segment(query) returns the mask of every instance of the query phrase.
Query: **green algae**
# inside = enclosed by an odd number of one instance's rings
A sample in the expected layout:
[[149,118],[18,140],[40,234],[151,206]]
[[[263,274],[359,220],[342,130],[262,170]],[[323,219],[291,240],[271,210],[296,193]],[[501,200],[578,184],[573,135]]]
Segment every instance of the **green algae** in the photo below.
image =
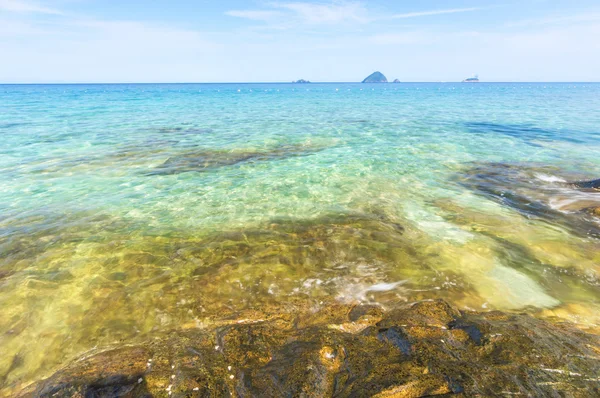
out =
[[[111,225],[107,217],[105,230],[96,219],[96,233],[92,236],[78,226],[64,230],[43,230],[34,235],[37,245],[11,235],[12,256],[3,260],[5,268],[13,271],[0,286],[3,307],[8,309],[0,325],[3,331],[19,330],[2,336],[2,344],[10,349],[8,355],[22,352],[25,366],[10,372],[9,383],[32,376],[66,361],[83,351],[118,341],[134,341],[144,336],[159,336],[177,325],[203,326],[229,316],[238,317],[240,311],[251,311],[266,306],[293,309],[317,306],[333,297],[343,301],[405,301],[410,292],[410,284],[395,289],[396,283],[415,277],[457,277],[450,272],[443,276],[426,265],[427,258],[413,242],[422,241],[417,231],[406,230],[397,220],[390,220],[381,215],[357,214],[336,214],[312,220],[277,219],[260,228],[209,234],[195,237],[169,236],[122,235],[117,232],[123,226]],[[416,285],[418,291],[414,297],[435,297],[439,293],[431,287]],[[9,355],[0,360],[3,369],[9,366]],[[46,358],[42,363],[36,358],[41,351]],[[18,328],[24,321],[28,327]]]
[[356,307],[339,307],[334,318],[329,311],[313,313],[311,323],[300,326],[294,319],[302,314],[288,314],[287,319],[269,320],[259,319],[243,324],[234,321],[219,327],[174,332],[161,339],[150,339],[133,346],[93,353],[61,370],[51,377],[22,390],[18,396],[108,396],[119,392],[131,397],[155,396],[159,397],[208,396],[340,396],[417,397],[450,394],[491,396],[513,394],[544,396],[558,393],[562,396],[585,397],[599,393],[600,339],[566,325],[553,325],[526,315],[510,315],[497,312],[484,313],[462,312],[442,301],[427,301],[405,306],[384,314],[381,320],[368,321],[369,326],[360,333],[349,333],[327,327],[334,321],[350,321],[348,316]]
[[[205,328],[228,319],[254,319],[257,310],[269,319],[290,311],[322,310],[325,306],[335,311],[331,298],[341,303],[364,302],[392,308],[408,301],[443,297],[465,308],[479,308],[486,301],[493,308],[518,309],[528,305],[538,308],[557,306],[559,297],[566,302],[589,302],[597,297],[593,285],[579,289],[576,297],[566,287],[556,290],[542,270],[553,265],[538,262],[534,267],[523,267],[519,260],[534,261],[536,254],[528,252],[520,245],[480,231],[475,238],[465,243],[432,240],[409,221],[390,215],[383,209],[368,213],[335,213],[311,219],[277,218],[256,227],[188,236],[182,233],[122,234],[122,230],[139,228],[108,217],[94,217],[94,234],[75,221],[72,226],[33,230],[25,222],[23,232],[30,232],[29,240],[12,232],[5,248],[12,255],[3,260],[5,269],[10,270],[0,286],[3,307],[8,309],[0,325],[4,332],[2,343],[11,350],[0,363],[3,369],[9,369],[12,356],[20,354],[25,366],[9,371],[7,385],[18,385],[19,381],[37,377],[95,346],[107,346],[119,341],[132,343],[149,337],[162,338],[173,328]],[[553,271],[552,275],[569,283],[580,283],[581,272],[571,275]],[[503,223],[489,216],[489,223]],[[40,352],[44,353],[45,361],[37,359]],[[356,326],[344,325],[350,331]]]

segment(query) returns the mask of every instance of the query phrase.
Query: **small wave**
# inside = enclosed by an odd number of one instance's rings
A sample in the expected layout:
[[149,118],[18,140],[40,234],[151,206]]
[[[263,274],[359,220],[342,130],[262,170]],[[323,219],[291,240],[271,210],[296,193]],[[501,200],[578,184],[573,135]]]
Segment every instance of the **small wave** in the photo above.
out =
[[346,284],[344,288],[339,291],[337,298],[340,302],[348,303],[356,301],[363,302],[367,302],[372,301],[367,298],[367,293],[384,292],[391,291],[408,282],[404,280],[402,281],[387,283],[383,282],[370,285],[362,283],[354,283]]
[[550,208],[563,212],[578,212],[588,208],[600,207],[600,199],[597,194],[593,193],[581,192],[570,190],[563,190],[560,195],[556,195],[548,199],[548,204]]
[[372,285],[368,287],[367,287],[365,291],[377,292],[388,291],[395,289],[396,287],[405,283],[407,281],[397,281],[399,282],[389,283],[380,283]]
[[567,181],[559,177],[554,176],[545,174],[537,173],[536,172],[535,176],[537,179],[545,182],[554,183],[566,183]]

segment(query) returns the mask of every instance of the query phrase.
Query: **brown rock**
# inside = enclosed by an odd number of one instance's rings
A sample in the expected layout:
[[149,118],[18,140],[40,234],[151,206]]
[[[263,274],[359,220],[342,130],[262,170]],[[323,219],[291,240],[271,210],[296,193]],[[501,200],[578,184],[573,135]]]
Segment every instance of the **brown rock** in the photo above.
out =
[[[462,312],[442,301],[426,301],[381,315],[384,319],[356,335],[328,326],[332,314],[305,316],[300,328],[293,318],[241,324],[237,323],[211,328],[174,331],[164,338],[150,340],[137,346],[110,350],[74,362],[61,371],[21,392],[18,396],[121,396],[130,397],[165,396],[231,396],[250,397],[273,396],[342,396],[415,397],[455,394],[467,396],[495,396],[500,391],[526,396],[562,396],[583,397],[600,396],[600,383],[597,378],[600,373],[600,338],[565,324],[556,325],[524,315]],[[348,307],[341,311],[349,323],[352,307]]]
[[424,377],[418,380],[412,381],[404,385],[396,386],[381,392],[373,396],[373,398],[413,398],[434,396],[452,393],[452,391],[448,385],[447,381],[441,375],[433,375],[429,377]]

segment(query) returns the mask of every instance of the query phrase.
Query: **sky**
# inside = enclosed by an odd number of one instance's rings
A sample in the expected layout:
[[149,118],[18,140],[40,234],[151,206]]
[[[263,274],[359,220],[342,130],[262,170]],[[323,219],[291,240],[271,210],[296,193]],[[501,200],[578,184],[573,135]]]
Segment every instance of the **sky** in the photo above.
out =
[[357,82],[376,70],[384,73],[389,80],[414,81],[458,81],[478,73],[482,81],[600,81],[600,0],[507,0],[503,1],[445,0],[316,1],[276,0],[0,0],[0,83],[169,82],[287,82],[302,78],[317,82]]

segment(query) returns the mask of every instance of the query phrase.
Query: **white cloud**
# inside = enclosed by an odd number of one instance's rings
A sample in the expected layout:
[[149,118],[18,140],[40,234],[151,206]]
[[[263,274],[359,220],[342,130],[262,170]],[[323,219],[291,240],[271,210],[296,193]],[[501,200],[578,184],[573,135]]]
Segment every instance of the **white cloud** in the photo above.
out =
[[390,15],[370,13],[364,4],[360,2],[335,1],[331,3],[287,2],[276,2],[267,4],[270,9],[264,10],[236,10],[226,11],[226,15],[254,20],[267,21],[272,22],[276,20],[280,21],[285,20],[289,22],[293,20],[304,24],[317,25],[330,25],[348,22],[363,24],[393,19],[404,19],[440,15],[472,12],[484,9],[479,7],[444,9],[438,9]]
[[[134,21],[106,21],[90,19],[75,19],[64,21],[59,25],[43,25],[44,34],[23,36],[14,32],[35,32],[36,25],[22,23],[9,25],[5,32],[0,26],[0,54],[10,54],[11,63],[0,63],[0,76],[9,81],[20,82],[107,82],[205,80],[206,73],[223,47],[208,38],[209,35],[196,31]],[[25,36],[27,45],[22,45]]]
[[[478,71],[485,80],[546,80],[597,80],[600,61],[600,28],[598,9],[579,15],[539,15],[537,20],[522,22],[521,29],[504,26],[511,15],[499,17],[494,24],[478,27],[478,31],[464,30],[464,24],[402,24],[390,17],[413,18],[444,14],[450,15],[475,9],[442,9],[401,14],[366,8],[371,2],[334,2],[310,4],[305,1],[282,0],[278,3],[263,3],[263,9],[229,11],[230,16],[265,22],[232,29],[230,25],[216,31],[204,32],[188,27],[196,21],[189,20],[187,24],[102,20],[66,12],[62,18],[45,17],[29,2],[26,8],[20,0],[20,13],[14,9],[15,0],[10,2],[13,12],[6,12],[8,1],[0,0],[0,54],[6,54],[11,62],[0,62],[0,79],[6,82],[34,82],[213,81],[289,81],[303,77],[315,81],[358,81],[373,70],[380,70],[390,77],[397,77],[404,81],[457,80]],[[36,7],[52,2],[40,0]]]
[[534,19],[530,19],[510,22],[505,25],[508,27],[530,27],[546,25],[558,25],[573,24],[595,22],[600,22],[600,12],[594,11],[583,14],[552,16]]
[[22,37],[41,35],[47,33],[45,29],[27,22],[11,20],[7,19],[0,19],[0,38],[13,39],[11,38],[19,37],[24,38]]
[[320,4],[301,2],[292,2],[288,3],[274,3],[273,6],[279,8],[288,10],[293,12],[306,23],[311,24],[333,24],[348,21],[352,22],[365,23],[370,21],[367,17],[367,10],[361,3],[355,2],[337,2],[330,4]]
[[236,17],[254,20],[264,21],[268,21],[274,19],[283,15],[280,11],[266,10],[232,10],[226,12],[225,15]]
[[269,3],[270,10],[232,10],[225,13],[226,15],[254,20],[269,21],[277,19],[289,22],[293,21],[302,23],[315,25],[320,24],[336,24],[344,22],[366,23],[371,21],[367,15],[367,10],[362,3],[356,2],[336,2],[329,4],[301,2],[288,2],[284,3]]
[[425,11],[397,14],[391,16],[388,18],[395,19],[402,19],[419,17],[440,15],[460,13],[477,11],[483,9],[476,7],[469,8],[442,9]]
[[62,15],[63,13],[56,9],[46,7],[33,2],[18,0],[0,0],[0,10],[12,12],[27,13],[37,13],[58,15]]
[[437,36],[429,33],[423,32],[406,32],[402,33],[391,33],[377,34],[369,37],[369,42],[379,45],[395,45],[424,44],[433,42]]

